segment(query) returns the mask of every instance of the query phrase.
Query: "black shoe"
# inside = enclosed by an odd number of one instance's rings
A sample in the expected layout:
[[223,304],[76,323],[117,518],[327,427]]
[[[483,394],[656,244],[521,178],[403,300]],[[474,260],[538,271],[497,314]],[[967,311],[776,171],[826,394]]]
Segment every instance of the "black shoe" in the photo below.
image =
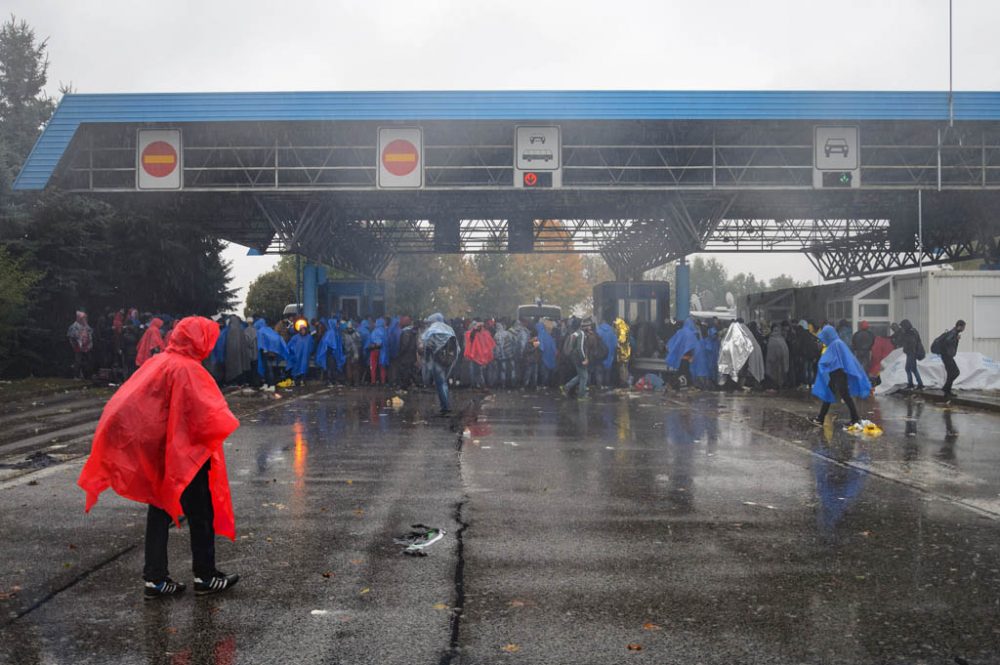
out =
[[443,409],[438,412],[438,417],[449,417],[452,415],[452,411],[447,409]]
[[144,593],[144,598],[148,600],[156,598],[177,595],[183,593],[186,588],[186,584],[174,581],[168,577],[159,583],[145,582]]
[[914,390],[914,385],[912,384],[907,384],[905,389],[910,391]]
[[226,574],[220,571],[216,571],[212,577],[205,579],[194,577],[194,587],[196,595],[206,595],[224,591],[233,586],[239,581],[239,574]]
[[819,427],[823,427],[825,422],[817,417],[813,417],[809,419],[809,422],[815,426]]
[[917,391],[922,391],[924,390],[924,386],[921,384],[914,389]]

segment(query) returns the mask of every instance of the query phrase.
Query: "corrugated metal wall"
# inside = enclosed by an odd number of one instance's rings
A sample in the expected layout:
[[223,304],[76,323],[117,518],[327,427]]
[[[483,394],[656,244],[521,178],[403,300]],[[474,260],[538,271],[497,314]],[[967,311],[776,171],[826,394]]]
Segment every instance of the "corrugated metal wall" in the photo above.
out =
[[1000,271],[938,271],[930,274],[930,335],[929,339],[952,327],[958,319],[966,320],[967,326],[966,331],[963,335],[959,350],[978,352],[995,359],[1000,357],[1000,330],[977,329],[974,314],[973,297],[978,296],[1000,296]]

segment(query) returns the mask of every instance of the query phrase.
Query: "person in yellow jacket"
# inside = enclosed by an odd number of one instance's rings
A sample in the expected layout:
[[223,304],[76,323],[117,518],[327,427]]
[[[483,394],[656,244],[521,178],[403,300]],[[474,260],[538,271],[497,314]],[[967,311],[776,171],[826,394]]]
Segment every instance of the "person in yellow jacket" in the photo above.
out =
[[614,319],[613,327],[617,337],[616,363],[618,368],[619,386],[628,388],[628,368],[631,354],[630,339],[630,329],[627,323],[621,317]]

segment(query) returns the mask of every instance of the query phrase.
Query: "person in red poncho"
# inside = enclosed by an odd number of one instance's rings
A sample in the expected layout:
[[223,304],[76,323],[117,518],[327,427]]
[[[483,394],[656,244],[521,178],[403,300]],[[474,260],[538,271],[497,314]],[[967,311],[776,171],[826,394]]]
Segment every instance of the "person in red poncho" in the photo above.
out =
[[219,334],[218,325],[203,317],[188,317],[177,323],[165,352],[149,358],[106,405],[96,430],[90,454],[77,483],[87,493],[85,511],[90,512],[100,493],[109,488],[125,498],[148,504],[145,546],[144,594],[147,599],[183,593],[185,585],[170,579],[167,564],[167,538],[171,520],[179,526],[178,516],[185,515],[190,527],[195,589],[199,595],[226,590],[238,581],[238,576],[224,574],[215,568],[214,533],[235,540],[235,526],[222,443],[239,425],[209,372],[201,364],[214,347]]
[[161,330],[164,323],[162,319],[158,318],[153,318],[150,323],[149,327],[143,335],[137,347],[136,366],[140,366],[146,361],[154,355],[161,352],[165,346],[161,333]]
[[472,326],[465,334],[465,341],[464,356],[469,361],[470,373],[470,382],[474,388],[485,388],[485,383],[483,369],[493,360],[495,343],[493,338],[482,322],[474,321]]

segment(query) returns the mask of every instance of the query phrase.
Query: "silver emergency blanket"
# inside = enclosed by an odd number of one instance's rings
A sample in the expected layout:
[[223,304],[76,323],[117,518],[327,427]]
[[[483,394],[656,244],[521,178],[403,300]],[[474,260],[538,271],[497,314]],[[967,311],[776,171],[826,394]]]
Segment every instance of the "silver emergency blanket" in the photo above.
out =
[[720,384],[724,383],[727,376],[735,381],[741,369],[749,362],[749,373],[760,383],[765,377],[763,355],[759,345],[746,325],[734,321],[728,328],[721,342],[718,364],[718,371]]

